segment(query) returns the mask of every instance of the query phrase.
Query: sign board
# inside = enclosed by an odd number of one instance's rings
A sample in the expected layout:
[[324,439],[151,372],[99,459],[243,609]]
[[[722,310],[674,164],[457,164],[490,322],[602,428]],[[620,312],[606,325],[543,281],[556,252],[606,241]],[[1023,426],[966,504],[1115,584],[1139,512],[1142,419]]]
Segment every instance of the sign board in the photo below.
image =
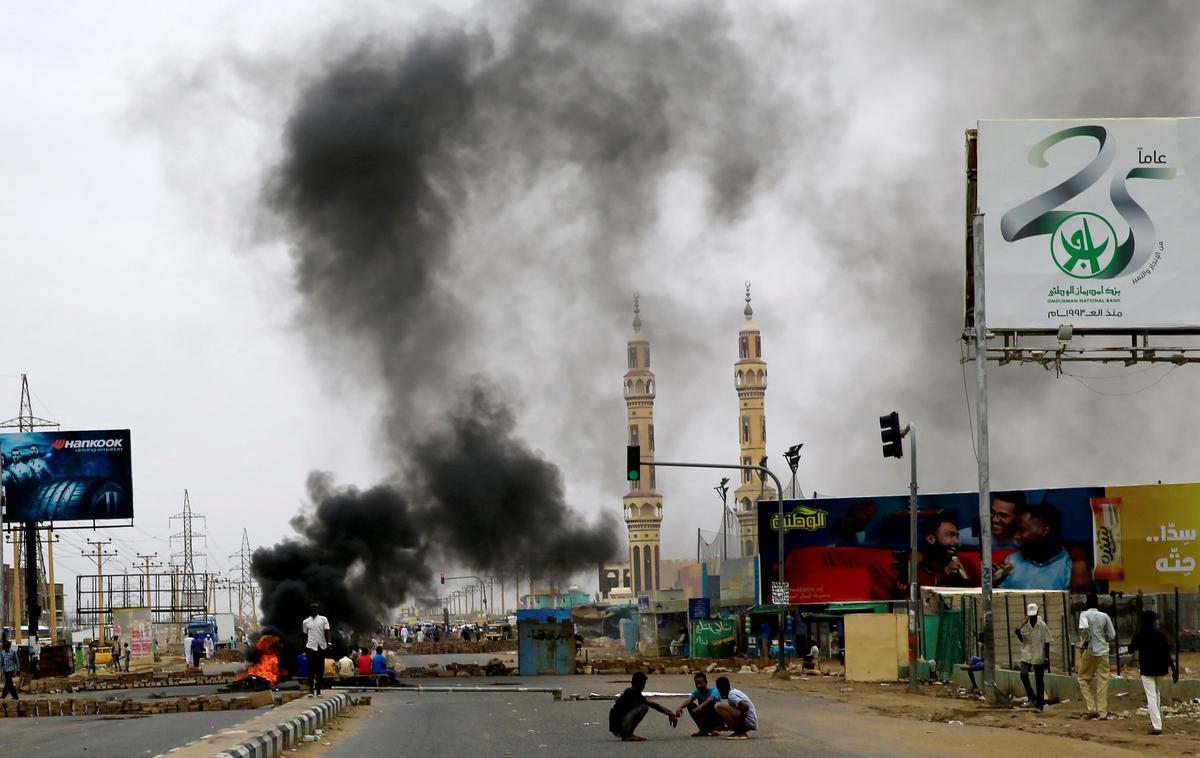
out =
[[771,581],[771,591],[772,603],[776,605],[785,605],[790,604],[790,589],[789,582],[785,582]]
[[977,207],[985,216],[985,279],[988,328],[1052,330],[1067,323],[1077,330],[1122,330],[1200,327],[1200,298],[1195,298],[1194,283],[1200,280],[1200,257],[1190,254],[1200,230],[1200,118],[1174,119],[1002,120],[979,122],[977,142]]
[[[1200,581],[1200,483],[1132,486],[1037,489],[992,492],[992,521],[988,527],[993,545],[994,586],[1002,591],[1068,591],[1075,594],[1193,589]],[[793,603],[861,602],[904,599],[908,594],[908,495],[784,501],[784,570]],[[982,580],[977,492],[921,494],[918,499],[918,580],[922,587],[979,587]],[[777,565],[779,516],[773,503],[759,508],[760,551],[763,565]],[[773,597],[778,582],[769,582]]]
[[128,608],[113,608],[112,613],[113,620],[112,627],[113,636],[119,637],[120,643],[129,645],[133,661],[139,663],[153,663],[153,626],[151,609],[146,607],[130,607]]
[[689,620],[704,620],[709,618],[710,614],[710,603],[709,598],[689,598],[688,603],[688,616]]
[[4,457],[0,476],[5,492],[7,521],[63,521],[129,519],[133,518],[130,430],[96,430],[92,431],[61,431],[0,434],[0,456]]
[[642,595],[638,597],[638,607],[639,611],[648,611],[650,608],[650,600],[648,595]]

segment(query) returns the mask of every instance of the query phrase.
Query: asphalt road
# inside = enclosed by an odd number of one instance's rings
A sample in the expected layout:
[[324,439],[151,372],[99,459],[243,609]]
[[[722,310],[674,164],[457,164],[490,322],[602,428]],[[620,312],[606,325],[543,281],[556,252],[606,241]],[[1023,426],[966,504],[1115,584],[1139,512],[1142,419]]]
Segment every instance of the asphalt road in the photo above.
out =
[[[1005,754],[1084,756],[1129,755],[1100,745],[1016,731],[891,718],[864,713],[849,704],[745,685],[759,715],[761,730],[742,742],[713,738],[690,738],[693,727],[686,715],[674,731],[662,715],[652,710],[637,732],[649,741],[635,745],[622,743],[606,731],[610,701],[555,702],[547,693],[426,693],[382,691],[352,717],[344,720],[333,745],[322,754],[323,758],[356,758],[373,755],[392,755],[400,744],[405,754],[433,758],[458,758],[464,755],[511,756],[626,756],[634,749],[639,756],[746,756],[766,758],[800,753],[875,758],[881,755],[920,757]],[[529,686],[562,686],[565,694],[595,692],[615,695],[626,683],[601,677],[539,677],[521,679],[519,684]],[[686,692],[691,686],[690,678],[679,676],[652,676],[647,691]],[[438,684],[490,685],[496,681],[465,679],[441,680]],[[663,704],[675,708],[683,697],[660,698]]]
[[0,743],[6,756],[36,756],[40,758],[77,758],[84,755],[93,758],[135,758],[139,756],[155,756],[203,736],[239,723],[259,714],[257,710],[193,712],[134,717],[126,716],[48,717],[0,720]]

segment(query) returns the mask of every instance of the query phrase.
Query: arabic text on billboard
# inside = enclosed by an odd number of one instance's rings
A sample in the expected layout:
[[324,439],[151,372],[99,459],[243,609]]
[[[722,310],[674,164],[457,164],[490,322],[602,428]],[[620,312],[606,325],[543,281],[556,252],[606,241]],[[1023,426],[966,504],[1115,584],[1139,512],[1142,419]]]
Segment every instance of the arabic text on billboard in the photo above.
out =
[[[1024,490],[992,493],[993,586],[1002,589],[1035,591],[1106,592],[1158,591],[1194,587],[1200,580],[1195,570],[1200,558],[1200,484],[1155,485]],[[907,597],[908,497],[886,496],[786,501],[784,519],[784,568],[792,604],[901,599]],[[919,497],[918,580],[922,587],[979,587],[981,574],[977,493],[925,494]],[[758,510],[763,583],[776,576],[778,511],[768,503]]]
[[1068,323],[1079,329],[1179,328],[1200,326],[1200,301],[1194,295],[1194,282],[1200,279],[1200,260],[1190,253],[1200,217],[1200,118],[1151,119],[980,121],[978,132],[978,209],[985,214],[987,315],[990,328],[1049,329]]
[[128,519],[133,517],[130,430],[93,430],[16,433],[0,435],[0,454],[4,458],[0,476],[5,490],[6,521],[54,521]]

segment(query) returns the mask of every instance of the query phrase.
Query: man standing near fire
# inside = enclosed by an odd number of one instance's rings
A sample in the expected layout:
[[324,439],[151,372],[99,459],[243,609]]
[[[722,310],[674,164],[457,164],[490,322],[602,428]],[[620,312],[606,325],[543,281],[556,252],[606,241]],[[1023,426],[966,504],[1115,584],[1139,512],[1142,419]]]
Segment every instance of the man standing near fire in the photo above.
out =
[[310,697],[315,697],[321,694],[324,672],[324,662],[330,643],[330,626],[327,618],[319,613],[319,603],[313,602],[310,606],[310,617],[303,619],[302,630],[306,636],[306,650],[309,661],[309,675]]

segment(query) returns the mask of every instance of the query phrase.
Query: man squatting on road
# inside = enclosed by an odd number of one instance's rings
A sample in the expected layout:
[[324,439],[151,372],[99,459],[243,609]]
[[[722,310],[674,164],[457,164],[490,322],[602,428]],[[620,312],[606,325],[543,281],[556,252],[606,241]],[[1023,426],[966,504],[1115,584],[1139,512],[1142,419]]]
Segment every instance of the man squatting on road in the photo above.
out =
[[716,681],[716,685],[719,695],[725,702],[715,704],[715,710],[724,722],[727,728],[734,732],[726,739],[739,740],[748,739],[748,731],[757,730],[757,718],[754,704],[746,694],[740,690],[732,687],[727,677],[721,676]]
[[623,741],[645,741],[643,737],[637,736],[634,732],[651,707],[668,717],[671,727],[674,728],[678,722],[676,715],[667,708],[647,698],[642,694],[648,677],[640,671],[632,675],[631,686],[623,691],[609,711],[609,730]]
[[697,731],[692,734],[693,737],[710,736],[719,736],[719,732],[725,724],[714,708],[721,698],[716,689],[709,687],[706,674],[697,672],[694,676],[695,687],[687,699],[675,712],[676,718],[680,718],[685,708],[696,725]]

